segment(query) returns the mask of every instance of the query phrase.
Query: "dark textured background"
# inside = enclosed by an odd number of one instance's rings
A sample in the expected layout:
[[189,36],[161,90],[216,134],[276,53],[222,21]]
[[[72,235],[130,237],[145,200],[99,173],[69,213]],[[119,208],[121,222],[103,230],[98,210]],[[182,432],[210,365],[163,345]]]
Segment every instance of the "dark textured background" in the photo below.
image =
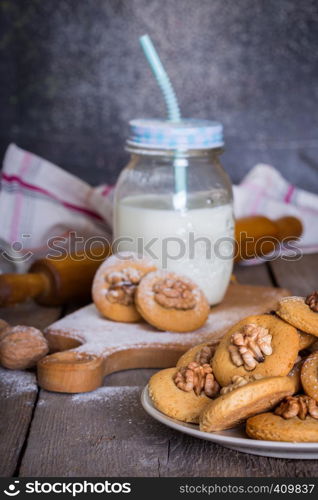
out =
[[217,119],[225,125],[226,147],[223,164],[236,182],[257,162],[269,162],[278,167],[290,181],[313,191],[318,190],[318,0],[48,0],[1,0],[0,45],[0,121],[0,156],[10,141],[44,156],[93,183],[114,181],[125,162],[124,143],[127,132],[127,120],[138,117],[164,117],[165,108],[158,90],[139,46],[138,37],[146,32],[150,34],[166,66],[176,90],[184,116]]

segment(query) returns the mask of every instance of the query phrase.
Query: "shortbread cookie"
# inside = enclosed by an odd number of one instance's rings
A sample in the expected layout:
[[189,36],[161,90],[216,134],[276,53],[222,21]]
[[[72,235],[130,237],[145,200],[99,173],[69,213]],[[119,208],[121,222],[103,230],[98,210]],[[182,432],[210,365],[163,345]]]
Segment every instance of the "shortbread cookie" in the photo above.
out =
[[194,282],[188,278],[172,272],[162,271],[159,271],[150,273],[142,279],[136,293],[136,303],[137,309],[141,316],[150,324],[161,330],[166,330],[176,332],[187,332],[195,330],[201,327],[206,321],[208,317],[210,309],[206,298],[204,294]]
[[250,374],[259,374],[265,377],[274,376],[283,376],[287,375],[295,364],[299,349],[299,336],[295,328],[274,316],[264,314],[247,317],[236,324],[227,332],[216,349],[212,362],[213,371],[217,380],[222,387],[230,384],[233,376],[238,375],[242,376]]
[[317,337],[318,335],[318,313],[316,309],[315,295],[311,294],[305,298],[296,296],[286,297],[279,301],[276,313],[278,315],[283,319],[290,324],[306,333],[311,334]]
[[209,403],[203,410],[200,416],[200,430],[206,432],[210,432],[233,428],[241,422],[252,416],[265,411],[273,407],[286,396],[294,393],[295,386],[291,377],[269,377],[249,382],[230,391],[222,395]]
[[184,422],[198,423],[200,414],[202,410],[211,400],[203,391],[199,396],[195,394],[194,390],[187,391],[187,392],[177,387],[174,378],[177,374],[179,370],[175,368],[170,368],[159,371],[150,378],[149,385],[149,393],[153,403],[156,408],[163,413],[168,416]]
[[308,348],[308,352],[311,353],[318,351],[318,339],[316,336],[316,341]]
[[301,370],[304,359],[299,359],[294,365],[290,372],[289,372],[288,376],[292,378],[294,382],[295,386],[295,391],[293,392],[297,393],[301,391],[302,390],[301,375]]
[[246,425],[246,432],[249,437],[253,439],[274,441],[291,442],[318,442],[318,421],[310,417],[302,421],[297,417],[287,420],[270,412],[260,414],[248,419]]
[[200,364],[210,363],[214,354],[218,342],[211,341],[213,342],[205,342],[197,345],[191,348],[182,355],[179,359],[177,363],[177,367],[181,367],[185,366],[194,361]]
[[318,350],[309,356],[305,359],[302,365],[301,372],[301,380],[303,388],[306,394],[311,397],[318,401]]
[[249,437],[260,440],[280,441],[289,442],[318,442],[318,407],[315,400],[307,396],[299,396],[290,396],[285,398],[274,412],[263,413],[248,419],[246,425],[246,432]]
[[317,341],[317,337],[313,335],[306,333],[300,330],[298,330],[300,344],[299,346],[299,350],[301,351],[305,349],[306,349],[312,345]]
[[115,321],[126,322],[134,322],[139,321],[141,317],[135,306],[135,291],[142,277],[149,272],[157,269],[151,260],[139,257],[131,252],[123,252],[110,257],[100,266],[95,275],[92,288],[92,292],[93,300],[97,308],[102,315],[107,318]]

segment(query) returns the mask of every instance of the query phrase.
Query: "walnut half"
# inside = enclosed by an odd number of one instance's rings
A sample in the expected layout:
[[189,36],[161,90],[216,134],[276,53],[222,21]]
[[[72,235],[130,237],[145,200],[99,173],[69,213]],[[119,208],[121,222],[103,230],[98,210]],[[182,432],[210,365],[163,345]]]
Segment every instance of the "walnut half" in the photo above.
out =
[[265,356],[272,354],[272,349],[271,345],[272,337],[269,333],[269,329],[251,323],[243,326],[240,331],[233,333],[230,344],[228,348],[232,362],[238,367],[243,365],[246,370],[250,371],[256,368],[257,364],[262,362],[265,360]]
[[216,347],[216,343],[210,343],[205,346],[199,351],[197,353],[195,357],[195,361],[199,364],[201,365],[206,364],[210,364],[212,358],[214,354]]
[[315,419],[318,419],[318,406],[316,401],[312,398],[308,396],[302,395],[297,396],[287,396],[275,410],[275,414],[287,419],[298,417],[303,421],[306,417],[308,415]]
[[142,277],[142,273],[137,269],[133,267],[129,267],[116,271],[112,271],[104,278],[109,286],[106,293],[106,297],[108,301],[112,303],[116,303],[127,306],[134,304],[134,297],[137,285],[138,285]]
[[248,384],[249,383],[263,378],[263,376],[259,374],[254,374],[256,375],[248,375],[242,376],[236,375],[232,377],[232,379],[231,384],[222,388],[220,392],[221,395],[229,393],[238,388]]
[[212,372],[212,367],[208,364],[199,365],[197,362],[192,362],[187,365],[188,366],[180,368],[174,377],[174,381],[177,387],[185,392],[189,392],[193,390],[198,397],[202,393],[209,397],[214,397],[219,391],[219,385],[216,381]]
[[318,293],[317,291],[313,291],[311,294],[306,297],[305,302],[310,308],[313,312],[318,312]]
[[154,298],[157,303],[163,307],[168,309],[187,310],[193,309],[196,305],[196,298],[193,292],[195,286],[180,279],[165,278],[156,282],[153,287]]

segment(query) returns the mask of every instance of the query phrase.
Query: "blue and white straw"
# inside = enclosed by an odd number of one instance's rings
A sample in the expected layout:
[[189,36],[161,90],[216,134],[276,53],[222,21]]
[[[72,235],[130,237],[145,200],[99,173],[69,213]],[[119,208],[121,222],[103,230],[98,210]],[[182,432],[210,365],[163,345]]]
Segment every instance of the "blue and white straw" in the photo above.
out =
[[[181,122],[181,117],[180,110],[176,95],[167,73],[163,66],[158,54],[149,36],[147,34],[140,37],[140,42],[147,60],[150,66],[158,84],[163,94],[167,109],[168,115],[168,119],[172,122]],[[176,208],[184,208],[186,201],[186,177],[185,160],[181,161],[176,158],[174,162],[175,191],[174,202]]]

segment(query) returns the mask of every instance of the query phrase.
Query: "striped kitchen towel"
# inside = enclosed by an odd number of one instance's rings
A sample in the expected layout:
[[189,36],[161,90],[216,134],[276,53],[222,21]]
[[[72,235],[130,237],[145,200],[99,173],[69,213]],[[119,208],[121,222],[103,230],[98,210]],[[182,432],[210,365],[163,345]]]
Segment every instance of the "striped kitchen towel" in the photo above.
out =
[[284,179],[280,172],[270,165],[262,164],[258,164],[246,175],[238,186],[234,186],[234,208],[236,217],[243,217],[251,215],[263,215],[272,219],[276,219],[285,216],[294,216],[301,220],[303,227],[303,232],[302,236],[294,246],[300,249],[302,253],[313,253],[318,252],[318,195],[295,187]]
[[77,245],[80,246],[82,240],[95,237],[104,237],[110,239],[111,231],[110,227],[111,223],[112,201],[110,194],[111,190],[108,186],[101,186],[95,189],[80,179],[40,157],[11,144],[8,148],[4,157],[1,180],[0,203],[1,222],[0,227],[0,239],[16,250],[27,253],[35,258],[47,254],[48,246],[54,248],[69,248],[70,242],[70,235],[75,235],[78,239]]
[[[0,197],[0,212],[1,216],[0,233],[0,241],[22,253],[33,254],[31,260],[47,253],[48,244],[52,246],[53,242],[70,249],[69,242],[73,234],[86,240],[97,236],[110,240],[112,221],[112,186],[104,185],[94,188],[90,185],[42,158],[11,144],[8,148],[4,158],[2,173]],[[303,222],[304,232],[297,246],[304,252],[318,252],[318,196],[295,187],[288,183],[274,167],[262,164],[253,168],[238,186],[234,186],[234,209],[236,217],[260,214],[274,219],[286,215],[294,215]]]

